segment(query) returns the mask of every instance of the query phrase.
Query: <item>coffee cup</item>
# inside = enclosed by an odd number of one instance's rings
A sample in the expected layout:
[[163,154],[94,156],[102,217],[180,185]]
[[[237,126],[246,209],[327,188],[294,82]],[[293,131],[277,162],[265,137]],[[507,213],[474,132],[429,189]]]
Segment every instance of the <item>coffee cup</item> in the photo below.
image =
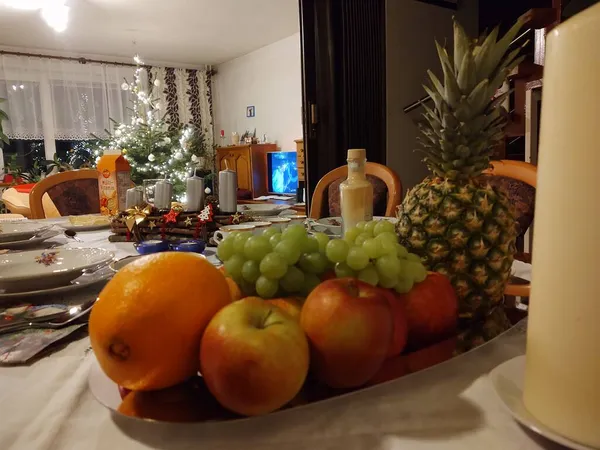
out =
[[306,222],[307,218],[307,216],[305,215],[289,215],[285,217],[290,219],[290,221],[289,225],[296,224],[303,224]]
[[258,221],[256,222],[251,222],[251,225],[255,227],[256,228],[252,232],[256,235],[261,235],[265,230],[269,228],[274,225],[270,222],[268,221]]
[[274,217],[270,218],[265,218],[265,220],[271,223],[273,227],[275,227],[282,231],[291,223],[291,219],[286,217]]
[[227,225],[222,227],[214,233],[213,239],[217,245],[219,244],[233,232],[237,231],[240,232],[254,232],[256,226],[248,224],[240,224],[238,225]]

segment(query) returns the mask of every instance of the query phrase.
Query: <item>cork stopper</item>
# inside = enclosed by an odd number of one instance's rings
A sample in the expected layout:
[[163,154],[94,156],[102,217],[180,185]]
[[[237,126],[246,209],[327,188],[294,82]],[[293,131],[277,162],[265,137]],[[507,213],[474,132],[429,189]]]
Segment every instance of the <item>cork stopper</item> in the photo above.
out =
[[366,150],[364,149],[349,149],[347,153],[347,158],[350,159],[362,159],[362,160],[366,159]]

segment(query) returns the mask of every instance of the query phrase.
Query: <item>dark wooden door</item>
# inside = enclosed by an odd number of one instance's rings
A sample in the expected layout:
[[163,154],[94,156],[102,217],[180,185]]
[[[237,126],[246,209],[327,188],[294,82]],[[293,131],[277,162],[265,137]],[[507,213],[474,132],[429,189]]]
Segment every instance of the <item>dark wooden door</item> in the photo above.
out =
[[301,35],[303,60],[303,109],[307,188],[307,201],[309,202],[316,184],[327,172],[346,163],[346,153],[349,148],[366,148],[368,161],[386,164],[386,90],[385,65],[385,0],[300,0]]

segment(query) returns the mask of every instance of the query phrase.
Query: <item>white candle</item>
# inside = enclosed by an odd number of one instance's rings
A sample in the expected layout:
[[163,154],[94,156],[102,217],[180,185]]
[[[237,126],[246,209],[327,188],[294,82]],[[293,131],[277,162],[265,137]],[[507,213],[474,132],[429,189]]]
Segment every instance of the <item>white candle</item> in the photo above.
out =
[[171,205],[172,198],[173,192],[173,186],[171,182],[166,180],[162,181],[158,181],[155,186],[155,202],[154,206],[158,209],[170,209]]
[[126,209],[132,208],[136,206],[140,206],[143,202],[143,191],[138,188],[134,187],[127,190],[126,195]]
[[204,181],[201,177],[193,176],[187,179],[186,186],[186,197],[187,201],[186,210],[189,211],[199,211],[202,209],[204,202]]
[[600,4],[589,9],[550,32],[547,43],[537,197],[536,198],[531,306],[528,327],[527,356],[524,398],[525,406],[539,421],[559,434],[584,445],[600,448],[600,241],[598,234],[600,223],[598,172],[600,165],[600,147],[598,133],[600,120]]

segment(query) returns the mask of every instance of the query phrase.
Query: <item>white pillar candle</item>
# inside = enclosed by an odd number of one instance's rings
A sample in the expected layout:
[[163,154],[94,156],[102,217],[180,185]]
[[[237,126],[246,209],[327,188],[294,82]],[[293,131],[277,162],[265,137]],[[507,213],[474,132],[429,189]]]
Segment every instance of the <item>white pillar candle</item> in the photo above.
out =
[[186,185],[186,211],[199,211],[203,208],[204,200],[204,181],[201,177],[194,176],[187,178]]
[[172,183],[166,180],[158,181],[155,186],[155,202],[154,206],[159,210],[170,209],[173,193],[173,187]]
[[526,407],[538,420],[558,434],[584,445],[600,448],[600,243],[598,236],[600,222],[598,172],[600,165],[600,142],[598,131],[600,122],[600,5],[596,5],[550,32],[548,40],[544,78],[541,135],[535,218],[531,304],[528,328],[524,401]]
[[143,191],[139,188],[135,187],[127,190],[126,195],[126,209],[132,208],[136,206],[140,206],[143,202]]

